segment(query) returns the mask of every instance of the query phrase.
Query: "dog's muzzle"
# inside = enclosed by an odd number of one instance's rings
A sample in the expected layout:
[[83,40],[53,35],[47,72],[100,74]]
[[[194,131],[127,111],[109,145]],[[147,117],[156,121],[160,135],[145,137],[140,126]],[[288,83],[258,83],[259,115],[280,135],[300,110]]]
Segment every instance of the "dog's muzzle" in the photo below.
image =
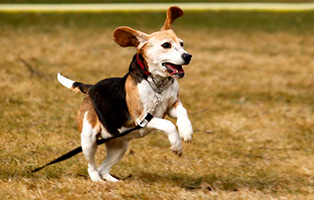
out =
[[183,69],[182,66],[183,65],[175,65],[171,63],[164,63],[163,65],[165,66],[167,71],[170,75],[171,77],[176,78],[183,78],[185,74]]
[[[164,65],[167,71],[170,75],[171,77],[176,78],[183,78],[185,75],[184,68],[183,70],[182,65],[177,65],[170,63],[163,63],[163,67]],[[192,56],[192,55],[187,53],[183,53],[182,56],[183,61],[184,61],[183,65],[188,65],[190,63]]]

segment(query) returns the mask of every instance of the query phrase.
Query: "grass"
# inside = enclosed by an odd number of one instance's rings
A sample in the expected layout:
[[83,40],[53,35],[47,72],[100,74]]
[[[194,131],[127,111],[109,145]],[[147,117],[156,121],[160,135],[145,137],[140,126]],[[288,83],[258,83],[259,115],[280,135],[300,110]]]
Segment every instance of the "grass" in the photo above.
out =
[[[192,64],[185,68],[187,76],[179,81],[182,101],[189,112],[195,133],[192,144],[183,144],[184,155],[179,158],[171,153],[167,138],[163,133],[155,132],[142,139],[132,141],[126,155],[120,163],[113,168],[112,173],[121,178],[127,178],[121,183],[91,183],[86,172],[86,162],[82,154],[33,174],[29,170],[46,163],[79,145],[79,135],[76,128],[75,115],[84,95],[72,93],[57,83],[55,76],[59,72],[73,79],[87,83],[94,83],[104,78],[124,75],[134,51],[131,47],[123,49],[114,43],[111,34],[116,26],[127,25],[148,32],[158,30],[163,23],[164,13],[120,14],[0,14],[0,41],[0,134],[0,199],[7,199],[277,199],[313,199],[314,163],[313,131],[314,119],[314,70],[312,58],[314,54],[313,24],[314,12],[284,14],[237,12],[208,12],[204,13],[188,13],[174,25],[177,34],[184,39],[188,51],[193,54]],[[99,147],[97,158],[99,164],[105,155],[104,147]],[[21,59],[27,62],[34,71],[27,68]]]

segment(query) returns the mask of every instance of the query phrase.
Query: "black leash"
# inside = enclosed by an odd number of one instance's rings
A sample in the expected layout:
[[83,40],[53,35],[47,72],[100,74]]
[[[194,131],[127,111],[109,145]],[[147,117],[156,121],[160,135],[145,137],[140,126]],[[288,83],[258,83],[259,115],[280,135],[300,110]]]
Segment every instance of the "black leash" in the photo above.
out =
[[[149,121],[153,118],[153,115],[149,113],[148,113],[144,119],[135,127],[124,132],[120,134],[110,138],[97,140],[97,145],[103,144],[104,143],[112,139],[122,137],[134,131],[142,128],[146,126]],[[79,153],[82,152],[82,147],[80,146],[71,151],[50,162],[44,165],[33,170],[31,170],[31,174],[32,173],[36,172],[46,167],[55,163],[57,163],[70,158]]]

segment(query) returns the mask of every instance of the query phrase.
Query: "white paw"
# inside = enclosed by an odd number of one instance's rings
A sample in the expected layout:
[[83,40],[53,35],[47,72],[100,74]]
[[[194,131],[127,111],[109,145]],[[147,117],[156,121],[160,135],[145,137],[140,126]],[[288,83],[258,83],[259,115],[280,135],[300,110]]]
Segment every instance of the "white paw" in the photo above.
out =
[[99,171],[91,171],[93,172],[89,172],[89,175],[92,181],[95,182],[103,182],[102,178],[101,177],[98,172]]
[[181,156],[182,154],[182,146],[180,138],[177,132],[176,134],[171,137],[169,137],[169,140],[171,144],[171,149],[176,155]]
[[108,173],[104,175],[101,176],[107,181],[112,182],[119,182],[119,180],[115,178]]
[[182,154],[182,146],[180,137],[176,128],[173,123],[169,121],[168,130],[165,132],[168,133],[168,138],[171,145],[171,149],[176,155],[181,156]]
[[175,146],[171,146],[171,150],[177,155],[180,156],[182,156],[182,147],[180,146],[181,147]]
[[190,121],[187,117],[185,118],[178,118],[177,123],[178,128],[180,137],[186,142],[191,142],[193,137],[193,129]]

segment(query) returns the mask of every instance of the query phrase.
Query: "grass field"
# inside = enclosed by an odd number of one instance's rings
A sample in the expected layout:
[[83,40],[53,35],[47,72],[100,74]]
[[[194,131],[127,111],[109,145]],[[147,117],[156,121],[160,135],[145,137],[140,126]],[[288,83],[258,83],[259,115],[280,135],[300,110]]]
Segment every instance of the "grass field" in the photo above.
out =
[[[82,154],[33,174],[29,171],[80,145],[75,118],[84,95],[72,93],[56,82],[57,71],[72,79],[86,83],[94,83],[106,77],[124,76],[135,49],[123,49],[112,41],[112,32],[116,26],[127,25],[148,32],[158,30],[164,21],[164,13],[112,14],[0,14],[0,147],[0,199],[227,199],[314,199],[314,60],[314,12],[285,14],[238,12],[213,12],[209,13],[188,13],[174,25],[177,34],[184,39],[188,51],[193,54],[192,64],[185,67],[186,77],[179,81],[182,100],[189,113],[195,132],[193,143],[183,145],[183,156],[178,158],[171,152],[167,137],[163,133],[155,132],[142,139],[132,141],[125,157],[113,168],[112,174],[125,179],[120,183],[91,183],[86,170],[87,164]],[[97,157],[99,164],[105,155],[104,147],[99,147]]]

